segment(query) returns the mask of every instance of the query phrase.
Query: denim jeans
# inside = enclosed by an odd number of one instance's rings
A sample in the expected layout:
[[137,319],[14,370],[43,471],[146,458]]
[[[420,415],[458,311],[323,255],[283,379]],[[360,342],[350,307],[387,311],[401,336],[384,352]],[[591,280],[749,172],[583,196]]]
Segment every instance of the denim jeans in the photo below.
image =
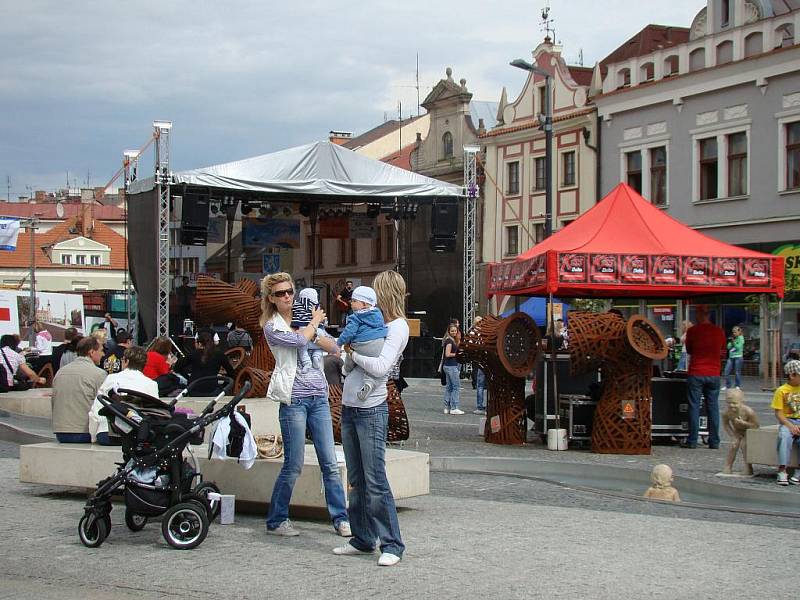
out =
[[91,443],[91,437],[89,433],[60,433],[56,432],[55,434],[56,438],[59,443]]
[[279,410],[279,418],[284,447],[284,463],[274,485],[266,521],[267,528],[274,529],[288,519],[289,507],[294,484],[302,469],[304,462],[306,429],[310,430],[319,465],[321,469],[328,512],[335,527],[347,519],[347,515],[344,491],[335,454],[331,414],[326,396],[312,396],[297,400],[293,399],[291,404],[281,404]]
[[476,367],[477,368],[476,375],[476,408],[479,410],[486,410],[485,397],[485,374],[481,369]]
[[[777,449],[778,457],[778,462],[780,466],[785,466],[789,464],[793,444],[800,448],[800,437],[793,437],[788,428],[781,424],[778,429]],[[800,419],[787,419],[792,423],[796,425],[800,425]]]
[[728,389],[732,387],[730,374],[735,373],[735,383],[736,387],[741,387],[741,374],[743,362],[743,358],[738,357],[736,358],[728,358],[724,370],[725,384]]
[[375,539],[379,540],[381,550],[401,557],[405,549],[401,536],[394,499],[386,476],[385,459],[385,449],[388,425],[388,406],[385,402],[377,406],[369,408],[342,407],[341,432],[347,467],[349,489],[349,518],[353,537],[349,543],[359,550],[368,551],[374,549]]
[[705,398],[708,421],[708,441],[710,447],[718,447],[720,442],[719,429],[719,404],[720,378],[716,376],[700,376],[690,375],[687,379],[687,383],[689,407],[689,435],[686,443],[696,444],[698,440],[701,397]]
[[449,409],[459,409],[460,389],[459,374],[460,368],[457,364],[456,366],[444,366],[442,367],[445,374],[447,383],[445,389],[443,401],[444,408]]

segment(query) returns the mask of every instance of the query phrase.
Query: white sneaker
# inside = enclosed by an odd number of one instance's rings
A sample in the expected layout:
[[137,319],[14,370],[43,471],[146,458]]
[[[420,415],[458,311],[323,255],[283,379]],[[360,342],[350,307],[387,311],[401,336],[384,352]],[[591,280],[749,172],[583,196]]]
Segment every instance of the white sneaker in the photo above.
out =
[[797,472],[794,472],[796,473],[788,478],[788,483],[791,485],[800,485],[800,477],[799,477]]
[[778,472],[777,475],[776,481],[777,485],[784,486],[788,486],[789,484],[788,480],[788,476],[786,472]]
[[461,410],[457,408],[455,409],[451,409],[449,413],[451,415],[461,415],[465,414],[464,411]]
[[446,408],[443,411],[443,413],[447,415],[448,414],[450,414],[450,409]]
[[271,535],[284,536],[288,537],[292,537],[300,535],[298,531],[294,528],[289,520],[284,520],[277,528],[271,529],[267,528],[267,533]]
[[378,566],[393,566],[400,562],[401,557],[387,552],[383,552],[378,560]]
[[720,392],[723,392],[727,390],[727,387],[726,386],[722,386],[720,389]]
[[348,521],[341,521],[336,528],[338,535],[345,537],[351,537],[353,536],[350,525]]
[[333,549],[333,554],[343,556],[352,556],[357,555],[372,554],[374,551],[374,549],[369,551],[363,551],[356,548],[349,543],[342,545]]

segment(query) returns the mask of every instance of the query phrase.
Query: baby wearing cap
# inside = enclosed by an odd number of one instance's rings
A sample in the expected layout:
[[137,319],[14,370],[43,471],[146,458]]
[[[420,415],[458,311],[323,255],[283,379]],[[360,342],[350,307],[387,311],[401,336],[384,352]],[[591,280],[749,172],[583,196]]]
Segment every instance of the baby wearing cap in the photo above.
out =
[[[310,322],[312,317],[312,310],[319,305],[317,289],[312,288],[303,288],[298,294],[293,303],[292,310],[292,320],[290,324],[291,328],[299,328],[307,326]],[[304,374],[311,367],[319,370],[323,370],[323,350],[316,344],[310,342],[304,347],[299,347],[297,358],[298,370]],[[317,336],[323,336],[328,335],[323,328],[325,321],[317,331]]]
[[[376,357],[380,355],[383,348],[384,340],[388,332],[382,313],[377,306],[376,292],[372,288],[365,286],[359,286],[353,290],[350,302],[353,312],[350,316],[336,343],[341,347],[349,344],[353,351],[365,356]],[[357,398],[362,401],[370,395],[375,386],[375,379],[364,372],[364,384],[357,394]],[[343,372],[345,376],[357,366],[348,354],[344,363]]]

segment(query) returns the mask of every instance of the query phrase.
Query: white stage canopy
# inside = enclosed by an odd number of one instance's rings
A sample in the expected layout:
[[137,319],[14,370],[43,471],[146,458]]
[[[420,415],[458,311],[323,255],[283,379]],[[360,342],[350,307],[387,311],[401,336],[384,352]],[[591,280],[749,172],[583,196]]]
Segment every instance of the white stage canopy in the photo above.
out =
[[[327,141],[323,141],[237,161],[173,173],[172,182],[176,185],[185,185],[263,193],[361,197],[460,197],[464,195],[463,188],[399,168],[365,156]],[[131,183],[130,194],[145,192],[153,189],[153,177]]]

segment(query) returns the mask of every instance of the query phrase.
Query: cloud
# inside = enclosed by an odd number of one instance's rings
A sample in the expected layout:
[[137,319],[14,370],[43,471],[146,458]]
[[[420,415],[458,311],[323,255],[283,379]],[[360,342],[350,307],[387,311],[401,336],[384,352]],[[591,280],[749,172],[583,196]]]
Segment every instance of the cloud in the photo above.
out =
[[[401,101],[403,117],[416,112],[416,56],[420,62],[420,95],[422,99],[451,65],[456,82],[463,77],[476,99],[498,101],[502,87],[520,89],[525,75],[507,66],[512,58],[529,56],[541,39],[539,9],[528,0],[510,0],[504,4],[459,0],[389,2],[385,1],[310,0],[303,2],[144,0],[133,3],[86,0],[78,4],[47,0],[6,1],[0,33],[0,163],[12,179],[13,195],[23,193],[27,185],[48,190],[63,186],[66,174],[92,172],[92,185],[101,184],[118,169],[123,150],[140,146],[150,137],[152,119],[172,119],[172,168],[189,168],[245,157],[325,138],[330,129],[350,130],[358,134],[396,116]],[[599,60],[649,22],[687,26],[705,3],[699,0],[676,0],[670,3],[563,0],[551,2],[556,31],[566,56],[574,61],[582,47],[587,66]]]

